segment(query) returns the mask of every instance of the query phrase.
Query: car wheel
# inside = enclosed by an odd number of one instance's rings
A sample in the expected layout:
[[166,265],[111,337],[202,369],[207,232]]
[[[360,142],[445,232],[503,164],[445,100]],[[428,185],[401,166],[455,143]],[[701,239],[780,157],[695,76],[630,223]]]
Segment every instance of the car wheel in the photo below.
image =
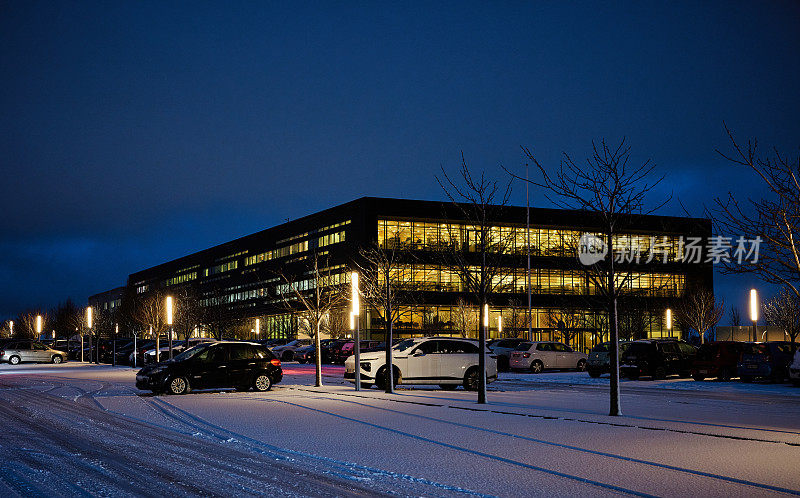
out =
[[542,362],[539,360],[535,360],[531,363],[530,367],[530,371],[535,374],[538,374],[542,372],[544,367]]
[[179,395],[188,393],[189,387],[188,380],[184,377],[178,376],[170,380],[168,387],[168,392],[171,394]]
[[664,368],[662,367],[657,367],[654,371],[652,377],[653,380],[661,380],[666,378],[666,372]]
[[16,365],[20,363],[20,357],[16,356],[11,356],[9,359],[9,363],[12,365]]
[[[387,369],[385,365],[378,370],[376,377],[376,384],[380,390],[386,390],[388,382]],[[394,375],[392,380],[395,387],[399,384],[400,379],[401,375],[398,369],[394,366],[393,371]]]
[[696,374],[692,376],[695,381],[703,381],[705,378],[705,376],[701,374]]
[[600,370],[594,369],[588,369],[588,373],[590,377],[594,378],[598,378],[602,375],[601,374]]
[[270,378],[267,374],[263,373],[256,376],[254,380],[254,387],[256,391],[263,392],[268,390],[271,388],[272,382]]
[[63,359],[60,355],[54,355],[51,360],[53,364],[58,364],[62,363]]
[[477,391],[479,382],[479,372],[477,367],[471,367],[466,373],[463,382],[463,386],[465,390],[472,391]]
[[577,371],[582,372],[586,370],[586,360],[582,359],[578,361],[577,368],[576,366]]
[[457,389],[458,385],[456,384],[439,384],[439,386],[442,390],[451,391]]

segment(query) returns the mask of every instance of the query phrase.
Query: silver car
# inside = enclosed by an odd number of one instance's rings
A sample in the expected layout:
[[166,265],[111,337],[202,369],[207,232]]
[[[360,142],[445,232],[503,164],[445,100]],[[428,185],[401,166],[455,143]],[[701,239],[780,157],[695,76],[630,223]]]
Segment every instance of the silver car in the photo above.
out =
[[0,362],[6,362],[15,365],[21,362],[32,362],[61,363],[67,358],[67,353],[63,351],[52,349],[40,342],[35,340],[20,340],[9,342],[0,348]]

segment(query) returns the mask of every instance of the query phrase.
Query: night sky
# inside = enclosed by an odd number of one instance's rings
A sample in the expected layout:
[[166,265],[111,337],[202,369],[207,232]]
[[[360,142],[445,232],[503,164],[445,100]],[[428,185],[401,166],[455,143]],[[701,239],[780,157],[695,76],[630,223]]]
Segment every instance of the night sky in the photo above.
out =
[[[730,166],[714,150],[728,147],[723,120],[743,139],[752,137],[796,156],[800,141],[800,4],[793,2],[450,2],[319,2],[44,2],[0,1],[0,159],[4,178],[0,186],[0,320],[29,308],[51,306],[69,297],[83,305],[89,295],[124,284],[128,274],[364,195],[444,200],[434,176],[441,165],[454,172],[462,152],[474,168],[504,179],[500,164],[522,171],[521,145],[533,148],[543,163],[556,165],[561,151],[585,158],[592,139],[629,140],[634,160],[652,159],[667,177],[660,195],[672,192],[676,198],[660,213],[681,215],[679,200],[694,214],[728,191],[756,197],[762,195],[753,175]],[[717,279],[717,292],[744,309],[751,278]],[[525,188],[519,184],[511,201],[524,206]],[[549,206],[535,191],[533,205]]]

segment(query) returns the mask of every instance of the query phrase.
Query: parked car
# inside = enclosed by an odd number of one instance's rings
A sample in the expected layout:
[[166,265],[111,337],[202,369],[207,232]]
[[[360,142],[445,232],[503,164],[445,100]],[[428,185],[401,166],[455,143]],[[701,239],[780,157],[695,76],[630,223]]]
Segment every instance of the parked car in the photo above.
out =
[[[610,367],[611,363],[610,358],[611,342],[604,342],[594,346],[588,355],[586,369],[590,377],[596,378],[605,373],[610,373]],[[628,349],[630,342],[624,341],[619,343],[619,353],[618,358],[622,358],[623,353]]]
[[[144,354],[144,363],[156,363],[169,358],[169,348],[168,341],[160,340],[159,343],[159,353],[157,359],[155,348],[147,350]],[[216,340],[212,338],[189,338],[188,341],[173,341],[173,357],[181,353],[187,349],[202,343],[215,342]]]
[[272,347],[271,349],[274,355],[285,362],[292,361],[294,357],[295,350],[301,347],[309,345],[310,341],[306,339],[295,339],[283,345]]
[[789,376],[789,364],[792,360],[793,352],[791,343],[786,341],[771,341],[762,343],[751,343],[745,348],[737,365],[737,369],[740,379],[744,382],[751,382],[757,378],[767,379],[774,382],[782,382]]
[[506,371],[510,369],[510,358],[513,351],[525,340],[520,338],[510,338],[493,341],[490,346],[487,342],[487,346],[497,358],[498,371]]
[[316,349],[313,344],[308,344],[310,345],[303,346],[299,348],[294,351],[293,359],[299,363],[311,363],[315,361],[315,355]]
[[789,367],[789,378],[792,383],[795,387],[800,387],[800,349],[796,349],[793,360]]
[[343,345],[350,341],[346,339],[338,339],[333,341],[332,341],[322,348],[322,362],[332,364],[336,363],[339,357],[341,349]]
[[635,380],[643,376],[653,379],[663,379],[669,375],[677,375],[681,377],[690,377],[691,369],[697,351],[695,347],[681,340],[669,339],[634,340],[621,357],[620,364],[620,376]]
[[549,341],[539,342],[530,342],[526,341],[521,343],[511,355],[510,360],[510,369],[515,370],[525,370],[534,373],[540,373],[545,369],[572,369],[580,371],[586,370],[587,354],[574,351],[568,346],[562,343]]
[[238,390],[248,390],[252,388],[258,391],[266,391],[282,380],[281,362],[271,352],[268,348],[257,343],[225,341],[203,343],[188,349],[171,360],[143,367],[136,375],[136,388],[143,390],[150,390],[156,393],[185,394],[193,389],[226,388],[234,387]]
[[6,362],[15,365],[24,362],[32,362],[61,363],[67,359],[67,353],[64,351],[53,349],[39,341],[33,340],[19,340],[6,343],[0,350],[0,362]]
[[[354,354],[355,341],[350,340],[344,343],[336,352],[335,363],[344,364],[347,358]],[[380,341],[362,340],[360,343],[360,353],[368,352],[372,352],[377,350]]]
[[[466,339],[443,337],[428,337],[403,340],[393,347],[393,376],[394,384],[438,384],[442,389],[453,390],[462,384],[466,390],[476,390],[480,373],[478,369],[479,352],[477,341]],[[362,387],[368,388],[375,384],[382,389],[387,388],[388,378],[385,354],[380,350],[361,354],[359,371]],[[497,379],[496,357],[487,349],[487,360],[486,364],[487,382],[492,382]],[[349,356],[345,362],[344,378],[355,383],[355,356]]]
[[737,365],[742,354],[746,349],[750,347],[750,343],[734,341],[717,341],[704,344],[699,348],[691,369],[691,374],[695,381],[701,381],[706,378],[713,377],[723,381],[728,381],[733,377],[737,376]]

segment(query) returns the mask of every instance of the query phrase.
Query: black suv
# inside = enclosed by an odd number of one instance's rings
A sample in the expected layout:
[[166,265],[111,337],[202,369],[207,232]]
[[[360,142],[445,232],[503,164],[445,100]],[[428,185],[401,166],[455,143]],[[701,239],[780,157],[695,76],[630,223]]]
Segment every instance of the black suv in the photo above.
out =
[[172,359],[144,367],[136,375],[136,388],[143,390],[150,390],[156,393],[185,394],[192,389],[227,388],[232,387],[238,390],[246,390],[253,388],[258,391],[267,391],[274,384],[282,381],[282,370],[280,361],[264,346],[257,343],[241,342],[216,342],[200,344],[183,352]]
[[678,375],[685,378],[690,376],[692,364],[697,352],[695,347],[683,341],[677,340],[639,340],[632,342],[626,351],[620,357],[620,375],[633,380],[637,379],[641,376],[648,376],[654,379],[662,379],[669,375]]

